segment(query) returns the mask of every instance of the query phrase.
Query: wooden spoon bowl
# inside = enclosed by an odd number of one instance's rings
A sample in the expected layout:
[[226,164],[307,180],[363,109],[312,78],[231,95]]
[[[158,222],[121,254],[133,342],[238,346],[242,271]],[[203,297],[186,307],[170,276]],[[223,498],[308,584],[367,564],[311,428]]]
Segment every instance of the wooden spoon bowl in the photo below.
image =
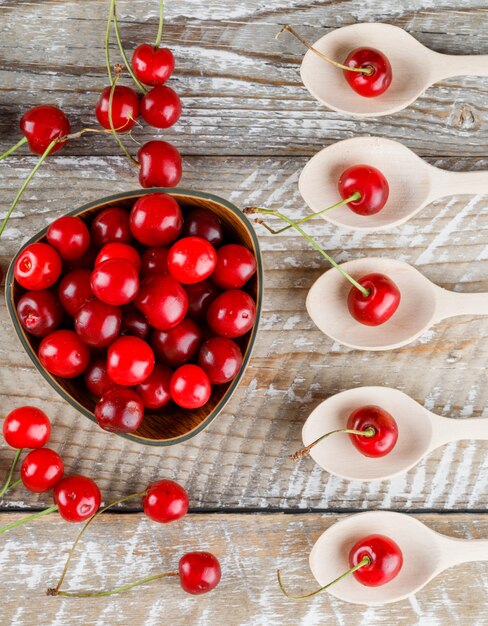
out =
[[[79,217],[89,225],[99,212],[109,206],[118,206],[129,209],[138,198],[146,194],[159,191],[169,193],[177,200],[184,214],[195,208],[203,208],[216,214],[222,222],[226,241],[240,243],[247,246],[254,254],[257,262],[257,272],[245,288],[256,302],[256,323],[250,332],[238,340],[243,354],[243,363],[239,374],[229,384],[214,386],[211,398],[202,408],[195,410],[185,410],[173,404],[158,411],[147,411],[141,426],[135,433],[121,436],[143,444],[165,446],[180,443],[196,435],[212,422],[222,410],[239,384],[250,358],[257,333],[262,301],[263,277],[261,254],[257,238],[249,221],[234,204],[210,194],[176,188],[172,189],[154,189],[131,191],[107,197],[84,205],[67,214]],[[27,245],[46,240],[46,227],[23,245],[10,264],[6,279],[6,299],[8,311],[19,339],[35,366],[52,387],[77,410],[92,421],[96,421],[94,414],[95,399],[88,392],[81,377],[73,379],[65,379],[53,376],[43,368],[37,356],[39,340],[26,333],[20,323],[16,308],[17,302],[25,291],[15,280],[13,270],[16,258]]]

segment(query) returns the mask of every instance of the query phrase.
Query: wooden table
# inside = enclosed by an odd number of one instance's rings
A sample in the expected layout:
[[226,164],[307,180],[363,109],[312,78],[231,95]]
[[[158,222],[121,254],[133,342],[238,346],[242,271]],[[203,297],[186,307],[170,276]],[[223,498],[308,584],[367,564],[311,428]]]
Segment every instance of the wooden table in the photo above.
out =
[[[300,429],[308,413],[327,396],[354,386],[381,384],[399,388],[439,414],[465,419],[488,415],[487,359],[488,355],[488,319],[463,316],[437,326],[407,348],[387,353],[359,353],[332,342],[316,329],[303,308],[307,289],[327,267],[305,241],[290,232],[274,237],[259,229],[265,262],[266,290],[262,323],[251,364],[239,389],[220,418],[195,439],[171,449],[147,448],[103,432],[68,406],[35,371],[14,334],[1,296],[0,387],[3,414],[26,402],[43,408],[54,419],[53,447],[63,454],[68,470],[97,476],[106,501],[145,487],[151,480],[170,476],[188,487],[193,513],[176,525],[160,527],[140,515],[137,502],[97,522],[81,548],[68,581],[73,588],[108,587],[172,567],[184,549],[208,548],[220,556],[224,575],[219,590],[200,599],[187,596],[169,581],[110,599],[75,600],[44,597],[45,588],[55,581],[77,529],[51,516],[4,536],[0,559],[3,625],[32,626],[203,624],[234,625],[487,624],[488,577],[485,564],[470,564],[445,573],[414,598],[388,607],[366,608],[344,604],[325,594],[305,603],[293,603],[282,596],[274,579],[279,565],[294,589],[315,587],[307,565],[307,553],[320,533],[342,515],[367,509],[407,510],[438,530],[458,537],[488,537],[486,444],[468,442],[439,449],[409,473],[384,483],[351,483],[326,475],[310,459],[294,465],[287,456],[300,445]],[[430,48],[455,54],[488,53],[488,10],[480,0],[410,0],[406,2],[246,0],[167,0],[165,40],[177,57],[177,70],[171,84],[183,96],[184,116],[174,129],[164,133],[185,155],[183,186],[217,193],[241,206],[262,205],[299,217],[307,212],[297,190],[298,176],[307,159],[322,147],[340,139],[371,134],[400,140],[430,162],[451,170],[488,169],[488,80],[472,77],[452,79],[432,88],[410,108],[393,116],[363,121],[328,111],[312,99],[301,84],[297,67],[304,51],[290,36],[274,41],[279,25],[289,21],[312,40],[336,27],[359,21],[383,21],[401,26]],[[0,0],[0,133],[2,150],[18,140],[17,120],[30,105],[53,102],[65,108],[74,129],[95,124],[94,105],[106,81],[103,48],[107,3],[100,0]],[[339,261],[377,254],[408,261],[445,288],[468,292],[488,290],[488,202],[483,196],[465,196],[431,204],[412,222],[385,234],[362,235],[335,228],[320,219],[308,228]],[[90,136],[71,144],[49,160],[28,189],[0,242],[0,259],[3,270],[23,240],[69,209],[112,192],[137,188],[137,179],[110,137]],[[157,1],[118,2],[122,34],[127,49],[154,38],[157,25]],[[35,160],[23,150],[0,165],[1,215]],[[2,500],[1,525],[49,503],[49,496],[35,497],[19,489]],[[12,450],[0,448],[0,469],[3,475],[12,459]],[[155,133],[145,126],[134,133],[138,141],[149,140]]]

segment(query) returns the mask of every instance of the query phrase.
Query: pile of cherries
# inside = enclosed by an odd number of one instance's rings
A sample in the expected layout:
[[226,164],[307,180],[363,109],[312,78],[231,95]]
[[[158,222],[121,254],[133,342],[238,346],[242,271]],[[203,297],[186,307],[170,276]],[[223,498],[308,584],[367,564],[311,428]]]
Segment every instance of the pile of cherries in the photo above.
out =
[[132,433],[140,427],[145,410],[161,410],[172,401],[184,409],[198,409],[208,402],[214,385],[228,384],[238,373],[242,364],[242,347],[255,322],[257,305],[245,287],[256,271],[256,261],[252,252],[241,244],[225,241],[221,220],[209,210],[195,208],[184,215],[177,201],[167,193],[155,192],[140,196],[129,211],[119,206],[109,206],[96,215],[89,228],[79,217],[64,216],[52,223],[46,234],[47,241],[28,245],[18,255],[14,264],[14,278],[26,291],[17,301],[17,313],[23,329],[32,336],[40,339],[38,357],[44,368],[54,376],[69,379],[84,376],[81,382],[96,401],[95,415],[100,427],[111,432]]

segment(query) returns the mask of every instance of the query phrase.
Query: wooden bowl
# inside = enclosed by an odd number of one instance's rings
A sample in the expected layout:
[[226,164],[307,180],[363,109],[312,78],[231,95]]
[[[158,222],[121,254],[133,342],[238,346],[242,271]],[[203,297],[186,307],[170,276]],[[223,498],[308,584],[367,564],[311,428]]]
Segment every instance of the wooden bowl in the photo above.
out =
[[[185,410],[173,404],[160,410],[147,412],[139,429],[135,433],[119,435],[143,444],[159,446],[167,446],[180,443],[196,435],[212,422],[226,405],[240,381],[250,358],[257,332],[262,303],[263,281],[262,260],[258,241],[251,224],[242,212],[232,203],[210,194],[176,188],[172,189],[157,189],[153,188],[122,193],[104,198],[84,205],[67,214],[79,217],[90,224],[96,214],[106,207],[115,205],[128,208],[141,196],[159,191],[171,194],[178,202],[184,214],[194,208],[204,208],[211,211],[221,219],[226,241],[242,243],[252,250],[256,258],[257,272],[245,288],[256,301],[256,322],[253,329],[238,340],[243,353],[243,363],[239,374],[229,384],[214,386],[211,398],[205,406],[196,410]],[[41,241],[45,241],[46,227],[23,245],[9,266],[5,286],[7,307],[16,332],[28,355],[38,370],[53,388],[78,411],[96,423],[94,409],[95,401],[88,392],[81,377],[73,379],[65,379],[53,376],[41,365],[37,355],[39,340],[27,334],[21,326],[16,309],[17,302],[25,290],[14,280],[13,269],[16,258],[27,245]]]

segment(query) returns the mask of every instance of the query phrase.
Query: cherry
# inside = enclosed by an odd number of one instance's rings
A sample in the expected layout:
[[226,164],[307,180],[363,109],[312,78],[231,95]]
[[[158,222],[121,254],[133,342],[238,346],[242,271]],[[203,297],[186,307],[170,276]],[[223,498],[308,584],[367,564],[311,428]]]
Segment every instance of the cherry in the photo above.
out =
[[58,279],[62,270],[62,261],[57,251],[49,245],[44,243],[35,243],[29,245],[23,249],[16,259],[14,266],[14,274],[15,278],[21,286],[28,290],[41,290],[46,289],[53,285]]
[[[42,155],[47,149],[50,143],[55,139],[65,137],[70,134],[71,130],[69,121],[63,111],[56,107],[51,105],[38,105],[28,110],[22,117],[20,121],[20,128],[25,137],[27,138],[30,150],[35,154]],[[51,154],[61,149],[65,145],[66,139],[55,144],[51,150]]]
[[58,327],[62,320],[63,314],[62,308],[54,293],[48,290],[27,291],[19,300],[16,307],[19,319],[22,326],[27,332],[36,337],[44,337]]
[[169,249],[162,247],[152,247],[145,250],[141,257],[141,267],[140,274],[141,278],[151,275],[157,274],[168,275],[169,271],[168,272],[167,260]]
[[142,502],[144,514],[152,520],[159,523],[167,523],[181,518],[188,512],[189,500],[186,490],[177,483],[171,480],[164,479],[149,485],[143,498]]
[[384,93],[390,85],[392,80],[392,69],[388,58],[380,51],[376,49],[364,47],[365,48],[357,48],[351,51],[344,62],[344,65],[348,67],[369,70],[369,73],[353,72],[347,70],[343,70],[344,77],[353,90],[363,97],[376,97]]
[[185,219],[184,232],[185,236],[194,236],[203,238],[210,242],[214,247],[218,247],[223,242],[223,232],[220,220],[215,214],[208,210],[196,208],[189,212]]
[[50,420],[42,410],[32,406],[24,406],[13,410],[5,417],[3,424],[3,435],[6,442],[9,446],[19,449],[26,448],[30,449],[41,448],[49,441],[51,430]]
[[99,348],[108,346],[117,338],[120,332],[122,317],[121,309],[96,299],[84,305],[78,312],[75,319],[75,328],[76,332],[84,342],[90,346]]
[[122,305],[126,304],[135,298],[139,289],[139,281],[137,269],[132,262],[125,259],[109,259],[96,266],[91,276],[91,287],[96,297],[103,302],[113,305]]
[[245,292],[240,290],[230,290],[221,294],[210,304],[207,315],[208,324],[213,332],[223,337],[232,338],[241,336],[248,332],[254,325],[256,314],[256,308],[255,303],[251,296]]
[[87,251],[83,256],[73,260],[64,263],[64,271],[70,271],[76,269],[89,269],[93,268],[97,255],[99,250],[92,241]]
[[62,306],[71,317],[75,317],[81,307],[95,298],[91,286],[91,271],[86,269],[74,269],[65,275],[61,280],[58,289],[58,296]]
[[80,218],[72,216],[63,216],[52,223],[47,230],[46,237],[50,245],[54,247],[58,252],[62,259],[67,260],[74,260],[83,256],[87,251],[90,245],[90,235],[87,226]]
[[170,383],[173,372],[168,366],[156,363],[152,372],[145,381],[136,386],[136,392],[141,399],[145,408],[152,409],[158,409],[163,407],[171,400],[170,387]]
[[228,244],[221,247],[217,252],[217,261],[214,273],[212,275],[212,280],[220,287],[224,289],[238,289],[245,285],[248,281],[256,272],[256,261],[254,255],[249,249],[242,245],[236,244]]
[[171,275],[179,282],[185,284],[193,284],[201,281],[209,277],[215,269],[217,260],[217,255],[215,250],[211,244],[205,239],[198,237],[184,237],[173,244],[168,253],[168,268]]
[[90,362],[84,373],[84,381],[89,392],[96,398],[100,398],[108,391],[115,388],[120,388],[117,384],[112,381],[107,372],[107,367],[106,358],[102,357],[98,357]]
[[146,122],[155,128],[164,129],[171,127],[179,120],[182,110],[182,105],[179,97],[175,91],[167,86],[160,85],[154,87],[143,96],[140,107],[141,115]]
[[352,211],[360,215],[372,215],[379,212],[385,205],[388,199],[389,193],[389,186],[387,180],[379,170],[369,165],[355,165],[345,170],[340,176],[338,185],[339,193],[343,199],[349,198],[356,192],[360,194],[360,198],[354,201],[348,202],[347,205]]
[[370,326],[375,326],[383,324],[391,318],[396,311],[400,303],[401,295],[397,286],[391,279],[384,275],[379,273],[372,273],[363,277],[358,281],[361,286],[369,290],[368,296],[364,296],[360,290],[353,286],[349,293],[347,302],[349,311],[353,318],[360,323]]
[[206,593],[212,590],[219,584],[221,577],[221,570],[219,562],[215,556],[208,552],[188,552],[179,560],[179,568],[180,584],[185,592],[195,595]]
[[129,216],[128,212],[118,207],[107,207],[98,214],[92,223],[90,231],[92,239],[96,246],[100,247],[112,242],[127,243],[131,243],[132,239],[132,235],[130,229]]
[[130,224],[131,232],[138,241],[147,246],[165,246],[171,244],[181,233],[183,226],[183,217],[179,205],[173,197],[164,193],[159,192],[144,195],[137,200],[132,209],[130,215]]
[[107,371],[110,378],[119,385],[130,386],[138,384],[146,380],[153,370],[155,361],[153,352],[151,348],[145,341],[133,336],[124,336],[117,339],[108,349],[107,364]]
[[95,415],[97,422],[101,428],[109,432],[122,433],[130,433],[134,432],[139,428],[144,416],[144,405],[139,395],[130,389],[120,387],[107,390],[95,406]]
[[121,335],[130,335],[138,337],[141,339],[147,339],[150,333],[151,329],[150,325],[144,315],[133,305],[130,304],[122,308],[122,318]]
[[199,408],[205,404],[209,400],[211,393],[211,385],[208,376],[201,367],[193,364],[185,364],[178,368],[174,373],[171,379],[170,389],[172,398],[176,404],[185,409],[194,409]]
[[135,50],[132,57],[131,64],[133,70],[137,78],[146,85],[155,86],[165,83],[169,78],[174,70],[175,62],[173,54],[169,48],[160,48],[154,47],[148,44],[141,44]]
[[395,446],[398,438],[398,430],[396,422],[390,413],[377,406],[369,405],[357,409],[351,413],[347,421],[347,429],[359,431],[374,430],[374,435],[367,437],[355,434],[350,434],[351,441],[362,454],[369,457],[382,457],[389,453]]
[[171,144],[163,141],[153,140],[143,145],[139,150],[137,154],[137,159],[140,165],[139,178],[139,182],[143,188],[158,187],[163,187],[168,188],[177,186],[181,179],[182,173],[182,161],[181,156],[177,149]]
[[160,330],[166,330],[175,326],[181,322],[185,316],[188,308],[188,298],[184,289],[175,279],[170,276],[153,275],[146,278],[142,281],[139,292],[135,300],[135,306],[144,314],[151,326]]
[[90,356],[90,352],[87,346],[75,332],[70,330],[57,330],[42,339],[38,352],[39,359],[44,368],[51,374],[64,378],[73,378],[83,373],[88,365]]
[[[114,89],[113,94],[111,115],[113,128],[118,132],[125,132],[130,130],[134,125],[139,115],[139,99],[137,93],[132,89],[125,86],[117,85]],[[108,130],[112,128],[110,124],[109,111],[110,96],[112,87],[108,86],[103,89],[96,107],[96,115],[98,120],[102,127]]]
[[22,463],[20,473],[22,482],[29,491],[36,493],[41,493],[46,492],[53,488],[62,479],[64,472],[64,464],[59,454],[48,448],[41,448],[32,451],[27,454]]
[[114,259],[124,259],[130,261],[135,267],[138,272],[139,272],[141,265],[141,259],[139,254],[133,246],[124,243],[114,242],[103,246],[96,258],[95,263],[95,267],[107,260]]
[[74,475],[63,479],[57,484],[54,490],[54,499],[60,514],[63,519],[69,522],[82,522],[93,516],[100,507],[101,499],[100,491],[94,481],[87,477],[80,475]]
[[353,573],[354,577],[362,584],[366,586],[373,587],[384,585],[392,580],[397,576],[401,569],[403,564],[403,558],[401,550],[396,542],[386,536],[377,534],[372,534],[358,541],[351,549],[349,555],[349,563],[351,568],[355,567],[364,560],[368,560],[367,564],[357,569]]
[[151,336],[151,344],[157,358],[168,365],[174,368],[179,366],[191,360],[196,354],[202,339],[202,332],[195,322],[190,319],[184,319],[177,325],[167,330],[154,330]]
[[206,319],[208,309],[212,301],[219,295],[220,291],[212,281],[208,279],[197,283],[189,285],[185,285],[185,290],[188,296],[188,317],[197,321],[202,321]]
[[206,373],[209,379],[212,384],[224,384],[230,382],[238,373],[242,365],[242,354],[240,348],[233,340],[222,337],[212,337],[203,343],[199,352],[198,364]]

